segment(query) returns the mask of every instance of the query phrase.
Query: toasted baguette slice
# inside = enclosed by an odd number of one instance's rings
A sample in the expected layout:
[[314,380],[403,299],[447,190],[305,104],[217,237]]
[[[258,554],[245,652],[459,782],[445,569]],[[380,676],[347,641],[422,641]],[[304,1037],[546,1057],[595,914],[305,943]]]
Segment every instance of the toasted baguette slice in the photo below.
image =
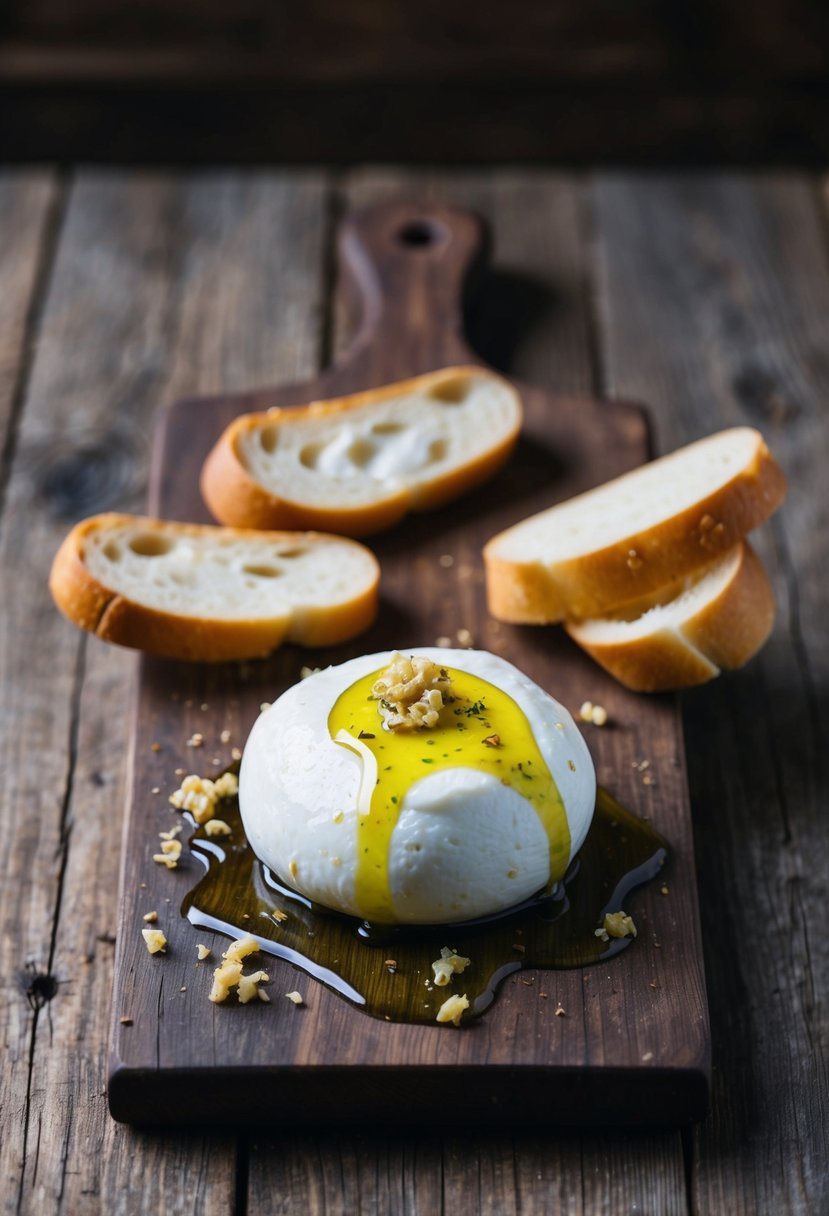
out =
[[596,619],[564,624],[571,637],[619,681],[635,691],[650,692],[684,688],[703,683],[718,675],[720,670],[740,667],[760,649],[771,631],[775,614],[773,591],[762,563],[748,543],[742,542],[691,581],[687,589],[671,600],[653,606],[634,618]]
[[367,392],[301,407],[240,416],[226,429],[208,457],[202,470],[201,490],[208,507],[221,523],[252,528],[314,528],[361,537],[393,525],[408,512],[437,508],[487,479],[506,461],[517,439],[522,417],[520,396],[506,380],[484,369],[469,366],[450,368]]
[[516,623],[544,623],[601,616],[673,584],[679,589],[683,579],[730,549],[775,510],[785,496],[786,480],[758,432],[750,428],[736,428],[720,432],[529,518],[492,538],[484,549],[489,609],[496,618]]
[[68,535],[54,559],[49,586],[58,606],[71,621],[104,640],[167,657],[208,662],[264,656],[285,640],[308,646],[325,646],[346,640],[368,628],[376,615],[379,569],[373,554],[362,545],[343,538],[312,533],[258,532],[167,522],[121,514],[103,514],[80,522]]

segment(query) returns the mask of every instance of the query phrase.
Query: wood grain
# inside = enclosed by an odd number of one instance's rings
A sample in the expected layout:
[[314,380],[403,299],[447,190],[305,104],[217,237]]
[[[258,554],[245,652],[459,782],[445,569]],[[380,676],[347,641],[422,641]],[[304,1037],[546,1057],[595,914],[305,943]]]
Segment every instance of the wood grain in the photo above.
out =
[[823,224],[811,182],[791,175],[753,179],[715,175],[697,178],[616,176],[599,178],[594,196],[599,237],[604,359],[609,390],[644,395],[651,401],[663,450],[728,424],[760,426],[791,480],[789,502],[757,539],[779,594],[779,621],[769,645],[747,669],[685,698],[686,743],[698,854],[706,961],[714,1038],[714,1101],[711,1115],[697,1133],[693,1179],[695,1212],[817,1212],[827,1204],[826,1124],[827,1076],[817,1061],[826,1035],[827,939],[819,927],[828,859],[825,827],[827,686],[826,496],[821,492],[829,453],[825,405],[829,388],[825,325],[829,309],[829,276]]
[[[213,175],[192,179],[82,175],[72,193],[43,316],[4,521],[3,560],[17,590],[3,619],[2,658],[6,703],[5,762],[17,775],[4,784],[4,834],[22,899],[5,908],[6,975],[17,975],[25,958],[34,961],[4,1004],[8,1106],[2,1149],[7,1201],[25,1211],[126,1212],[137,1210],[226,1212],[234,1203],[236,1146],[231,1136],[142,1136],[114,1125],[105,1109],[105,1045],[110,1002],[120,825],[125,773],[124,728],[135,656],[80,640],[50,608],[44,590],[49,561],[70,519],[90,508],[135,508],[143,498],[149,421],[171,383],[182,389],[243,388],[253,379],[303,373],[309,319],[319,310],[320,279],[307,274],[309,256],[322,263],[323,187],[317,177],[287,181],[278,174],[252,179]],[[294,282],[294,306],[262,336],[252,320],[274,301],[301,261],[305,288]],[[219,296],[214,285],[231,252],[234,263],[248,266],[249,295]],[[54,996],[40,1011],[31,1012],[22,990],[40,973],[54,980]],[[291,225],[297,242],[271,250],[274,234]],[[209,341],[212,357],[195,359],[201,343]]]

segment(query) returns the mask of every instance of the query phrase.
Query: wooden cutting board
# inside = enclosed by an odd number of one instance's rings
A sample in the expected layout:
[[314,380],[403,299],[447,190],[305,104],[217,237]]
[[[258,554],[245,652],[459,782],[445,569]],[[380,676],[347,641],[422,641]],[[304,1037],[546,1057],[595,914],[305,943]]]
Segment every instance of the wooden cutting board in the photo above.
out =
[[[480,549],[490,535],[523,517],[643,462],[649,456],[647,425],[642,409],[618,402],[575,399],[521,384],[526,423],[514,458],[496,479],[442,511],[414,517],[370,542],[382,564],[382,608],[376,626],[353,644],[316,653],[286,647],[266,661],[210,667],[142,658],[130,728],[132,762],[119,909],[109,1097],[114,1118],[133,1123],[212,1123],[417,1122],[458,1125],[526,1122],[601,1124],[681,1123],[701,1117],[707,1104],[710,1048],[681,722],[676,698],[629,694],[590,662],[558,628],[510,627],[488,618]],[[468,629],[476,646],[500,653],[575,711],[585,699],[607,707],[609,726],[584,728],[601,784],[666,837],[673,851],[663,879],[641,889],[627,902],[640,929],[633,946],[604,964],[566,971],[520,972],[506,979],[495,1004],[468,1029],[386,1022],[370,1017],[285,961],[267,958],[271,1004],[209,1004],[213,965],[227,942],[183,920],[179,905],[203,871],[186,846],[180,868],[168,871],[152,862],[159,836],[179,819],[166,802],[182,770],[216,774],[243,743],[263,701],[271,701],[298,678],[303,664],[322,665],[385,648],[423,647]],[[224,426],[238,413],[339,395],[453,364],[482,362],[463,342],[462,301],[487,245],[482,222],[470,213],[397,204],[372,208],[343,223],[339,267],[352,302],[362,309],[362,326],[343,359],[312,382],[240,395],[179,401],[167,411],[156,438],[149,510],[171,519],[207,521],[197,488],[202,459]],[[143,915],[153,910],[169,941],[166,955],[149,956],[142,939]],[[214,962],[196,962],[198,941],[214,945]],[[299,987],[306,1001],[300,1009],[282,995]]]

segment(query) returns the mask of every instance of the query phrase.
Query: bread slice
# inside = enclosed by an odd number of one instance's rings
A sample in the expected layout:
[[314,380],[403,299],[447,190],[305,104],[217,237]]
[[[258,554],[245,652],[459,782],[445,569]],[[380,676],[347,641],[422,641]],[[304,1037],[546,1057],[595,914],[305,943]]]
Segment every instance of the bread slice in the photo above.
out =
[[650,692],[688,687],[706,682],[724,670],[740,667],[760,649],[771,631],[775,614],[773,591],[763,565],[748,543],[742,542],[690,581],[689,586],[673,599],[654,605],[638,616],[568,622],[564,626],[572,638],[619,681],[635,691]]
[[750,428],[736,428],[720,432],[529,518],[492,538],[484,549],[489,609],[498,619],[518,623],[547,623],[600,616],[673,585],[678,592],[685,578],[731,548],[775,510],[785,496],[786,480],[758,432]]
[[408,512],[438,508],[491,476],[507,460],[519,433],[523,413],[519,394],[506,380],[480,367],[454,367],[355,395],[299,407],[240,416],[225,430],[204,464],[201,479],[202,496],[216,518],[227,525],[258,528],[312,528],[361,537],[393,525]]
[[208,662],[264,656],[285,640],[313,647],[343,642],[365,630],[376,616],[379,568],[373,554],[362,545],[343,538],[312,533],[258,532],[176,523],[114,513],[88,518],[74,527],[55,556],[49,586],[59,608],[74,623],[102,639],[167,657]]

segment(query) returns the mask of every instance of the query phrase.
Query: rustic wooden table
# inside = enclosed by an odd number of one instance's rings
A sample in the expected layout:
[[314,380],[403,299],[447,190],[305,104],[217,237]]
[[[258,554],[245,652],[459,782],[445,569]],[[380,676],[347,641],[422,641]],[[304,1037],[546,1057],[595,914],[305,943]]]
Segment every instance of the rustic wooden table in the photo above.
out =
[[[417,1213],[818,1213],[829,1203],[826,1152],[827,835],[819,813],[826,800],[827,601],[829,297],[826,200],[819,181],[803,175],[578,175],[508,169],[458,173],[371,169],[352,172],[160,173],[16,171],[0,175],[0,558],[3,567],[2,664],[3,1040],[3,1210],[20,1212]],[[761,428],[790,476],[790,500],[758,540],[779,594],[779,625],[761,657],[743,671],[684,697],[684,709],[714,1051],[711,1115],[692,1131],[560,1133],[537,1129],[470,1135],[451,1125],[393,1137],[361,1128],[315,1135],[149,1134],[112,1123],[104,1096],[128,708],[136,658],[76,634],[55,612],[44,587],[50,560],[70,520],[101,509],[143,507],[150,431],[159,406],[177,396],[308,377],[343,348],[349,329],[333,270],[332,233],[338,216],[359,204],[401,196],[473,206],[490,219],[495,235],[495,267],[470,305],[472,343],[497,367],[566,392],[618,395],[648,402],[660,451],[724,426],[747,423]]]

